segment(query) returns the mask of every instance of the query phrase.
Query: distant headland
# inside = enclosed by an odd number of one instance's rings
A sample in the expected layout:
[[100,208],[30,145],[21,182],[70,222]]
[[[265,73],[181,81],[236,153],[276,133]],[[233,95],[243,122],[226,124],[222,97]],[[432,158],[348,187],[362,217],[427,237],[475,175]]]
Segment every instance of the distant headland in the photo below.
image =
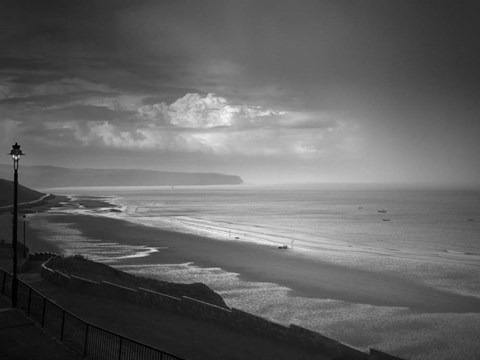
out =
[[[84,186],[191,186],[214,185],[237,185],[243,183],[242,177],[235,175],[229,175],[217,173],[176,172],[136,169],[76,169],[48,166],[22,166],[19,180],[22,185],[35,188],[67,187]],[[12,176],[12,169],[10,165],[0,165],[0,178],[10,179]]]

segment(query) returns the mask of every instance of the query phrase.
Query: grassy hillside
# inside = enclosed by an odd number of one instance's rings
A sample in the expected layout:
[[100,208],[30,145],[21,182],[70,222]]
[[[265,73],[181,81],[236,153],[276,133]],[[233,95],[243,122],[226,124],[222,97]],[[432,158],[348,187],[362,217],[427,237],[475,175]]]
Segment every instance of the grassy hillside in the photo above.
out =
[[[9,205],[13,204],[13,190],[14,186],[13,182],[4,179],[0,179],[0,207]],[[20,203],[33,201],[38,199],[45,195],[45,194],[28,188],[21,185],[19,185],[18,190],[18,202]]]
[[139,277],[119,270],[104,264],[91,261],[81,256],[74,256],[72,257],[58,257],[52,260],[49,267],[67,274],[78,276],[99,282],[104,281],[109,281],[115,284],[127,287],[134,288],[141,287],[176,297],[187,296],[221,307],[228,308],[221,296],[202,283],[185,284],[163,281],[149,278]]

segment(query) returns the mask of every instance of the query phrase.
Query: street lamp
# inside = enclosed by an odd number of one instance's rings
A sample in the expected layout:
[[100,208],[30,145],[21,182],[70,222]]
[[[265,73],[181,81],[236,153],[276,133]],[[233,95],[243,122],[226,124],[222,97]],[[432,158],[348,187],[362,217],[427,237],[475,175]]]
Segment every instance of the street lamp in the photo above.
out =
[[17,271],[17,220],[18,212],[17,214],[18,200],[18,165],[20,158],[23,154],[17,142],[12,147],[10,154],[13,160],[14,164],[14,200],[13,223],[13,232],[12,236],[13,238],[12,242],[13,252],[13,261],[12,284],[12,292],[11,297],[12,307],[17,307],[17,290],[18,286]]

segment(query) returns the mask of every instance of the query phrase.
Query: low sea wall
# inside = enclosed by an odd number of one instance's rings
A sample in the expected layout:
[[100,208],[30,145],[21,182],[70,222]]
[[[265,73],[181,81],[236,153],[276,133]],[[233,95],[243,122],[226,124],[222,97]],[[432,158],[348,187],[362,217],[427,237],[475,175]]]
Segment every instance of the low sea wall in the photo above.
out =
[[308,329],[293,324],[286,326],[235,308],[224,308],[185,296],[177,297],[142,288],[133,289],[105,281],[98,282],[72,275],[68,275],[56,270],[49,268],[49,263],[55,258],[51,258],[42,265],[41,276],[59,286],[83,293],[112,298],[144,306],[148,306],[205,321],[216,323],[242,333],[253,334],[266,337],[283,343],[301,347],[313,353],[320,353],[336,359],[363,360],[401,360],[401,359],[373,349],[368,354],[353,348]]
[[35,252],[37,253],[30,254],[29,257],[29,261],[46,261],[53,257],[54,257],[58,256],[58,254],[50,252]]
[[26,248],[26,257],[24,258],[20,267],[20,271],[23,272],[27,271],[30,268],[31,262],[45,261],[53,257],[59,256],[57,255],[59,254],[48,252],[39,252],[31,254],[30,255],[29,250],[27,246]]

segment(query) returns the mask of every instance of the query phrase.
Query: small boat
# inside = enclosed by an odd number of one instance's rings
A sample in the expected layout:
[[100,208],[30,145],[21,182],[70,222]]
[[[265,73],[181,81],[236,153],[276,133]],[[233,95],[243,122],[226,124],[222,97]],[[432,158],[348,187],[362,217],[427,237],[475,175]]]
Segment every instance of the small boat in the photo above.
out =
[[387,210],[383,209],[379,210],[376,211],[379,213],[387,213]]
[[381,220],[387,222],[391,220],[386,218],[385,218]]

